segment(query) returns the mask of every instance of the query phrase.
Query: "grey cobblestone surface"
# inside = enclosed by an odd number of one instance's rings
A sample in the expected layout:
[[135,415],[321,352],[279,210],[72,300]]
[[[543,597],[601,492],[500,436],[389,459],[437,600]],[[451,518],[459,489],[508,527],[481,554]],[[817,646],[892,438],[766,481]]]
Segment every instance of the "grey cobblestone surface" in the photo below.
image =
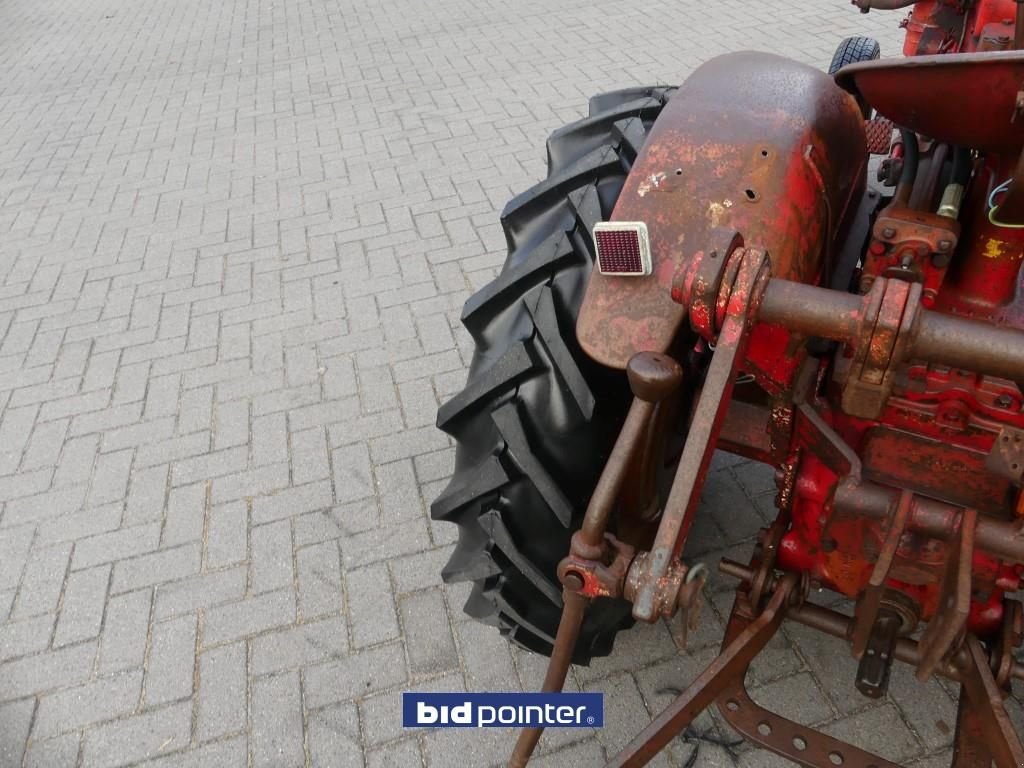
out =
[[[843,0],[615,2],[341,0],[0,0],[0,665],[0,763],[4,766],[473,766],[499,763],[511,745],[512,733],[404,732],[398,719],[400,690],[537,689],[545,665],[460,614],[465,588],[443,586],[438,576],[456,531],[430,522],[425,511],[451,471],[452,447],[432,425],[438,403],[461,388],[472,349],[457,321],[465,297],[494,277],[505,255],[496,213],[508,198],[543,176],[545,134],[582,114],[591,93],[639,83],[674,83],[714,54],[741,48],[772,49],[823,67],[842,36],[869,30],[896,51],[895,15],[860,16]],[[754,668],[755,695],[804,720],[923,767],[949,747],[953,700],[939,683],[873,704],[852,693],[849,662],[835,644],[797,628],[784,632]],[[574,672],[569,687],[608,692],[609,728],[549,735],[539,765],[588,765],[619,746],[713,655],[728,598],[714,586],[712,605],[688,652],[679,652],[665,626],[639,628],[623,636],[616,655]],[[708,559],[749,538],[770,506],[770,476],[748,464],[721,460],[713,473],[696,548]],[[704,715],[695,732],[708,738],[677,743],[656,765],[769,766],[780,762],[732,742],[713,715]]]

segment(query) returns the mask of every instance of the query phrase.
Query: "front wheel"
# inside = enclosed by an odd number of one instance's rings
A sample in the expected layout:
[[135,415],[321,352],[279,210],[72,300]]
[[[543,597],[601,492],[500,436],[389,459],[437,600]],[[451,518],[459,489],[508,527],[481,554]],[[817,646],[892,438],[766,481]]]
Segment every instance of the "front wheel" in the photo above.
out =
[[[846,66],[854,63],[875,60],[880,58],[880,44],[874,38],[863,36],[855,36],[844,39],[837,48],[828,69],[828,73],[833,76]],[[873,111],[862,99],[857,99],[866,120],[871,118]]]

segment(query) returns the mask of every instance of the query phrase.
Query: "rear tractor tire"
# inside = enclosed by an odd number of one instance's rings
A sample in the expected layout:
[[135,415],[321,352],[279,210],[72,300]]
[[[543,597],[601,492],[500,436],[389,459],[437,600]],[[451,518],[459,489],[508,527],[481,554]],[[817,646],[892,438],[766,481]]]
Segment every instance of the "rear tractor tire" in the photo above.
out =
[[[563,603],[555,569],[567,551],[629,406],[629,389],[624,374],[595,364],[581,350],[575,337],[575,322],[594,259],[592,226],[610,215],[626,177],[652,125],[674,89],[650,86],[603,94],[590,100],[590,116],[557,131],[547,141],[548,178],[508,203],[501,217],[509,254],[499,278],[468,299],[461,319],[477,345],[465,389],[439,410],[438,427],[456,438],[455,471],[446,489],[432,505],[432,518],[455,523],[459,528],[458,544],[442,574],[447,582],[469,581],[473,585],[464,610],[472,617],[495,626],[514,642],[537,653],[550,654]],[[573,661],[580,664],[610,652],[617,632],[632,622],[626,601],[600,600],[588,612]]]

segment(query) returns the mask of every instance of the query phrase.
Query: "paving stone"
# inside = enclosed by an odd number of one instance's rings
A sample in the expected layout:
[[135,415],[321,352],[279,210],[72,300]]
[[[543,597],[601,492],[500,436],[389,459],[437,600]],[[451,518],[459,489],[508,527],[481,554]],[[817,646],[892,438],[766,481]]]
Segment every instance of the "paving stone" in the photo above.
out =
[[[414,739],[408,739],[366,751],[366,768],[402,768],[409,766],[422,765],[423,759],[418,742]],[[352,766],[359,766],[358,762],[353,762]]]
[[53,640],[53,647],[57,647],[96,637],[99,633],[105,606],[111,569],[109,565],[103,565],[98,567],[71,573],[68,577],[61,603],[61,607]]
[[295,595],[291,587],[266,593],[237,602],[219,605],[206,610],[203,631],[203,644],[207,646],[238,639],[293,622],[295,618]]
[[42,549],[36,549],[26,565],[20,588],[12,610],[11,617],[16,619],[56,611],[62,588],[71,551],[71,546],[65,543]]
[[246,728],[247,696],[246,648],[244,643],[234,643],[205,651],[199,656],[199,681],[196,736],[200,741],[207,741]]
[[216,506],[210,510],[208,517],[207,532],[204,553],[205,566],[209,568],[216,568],[241,562],[248,558],[248,544],[246,535],[248,515],[247,505],[243,502],[238,501]]
[[0,537],[0,587],[11,591],[12,603],[14,594],[13,588],[17,587],[21,581],[23,571],[31,549],[35,532],[35,525],[23,525],[15,528],[3,528]]
[[90,492],[88,499],[90,504],[97,505],[122,499],[127,492],[129,477],[133,455],[133,451],[129,449],[107,454],[101,454],[97,459]]
[[252,512],[253,524],[260,524],[298,515],[307,512],[328,507],[333,504],[333,496],[329,482],[321,481],[302,486],[286,489],[272,495],[260,497],[254,500]]
[[246,768],[248,761],[247,739],[244,735],[202,745],[189,752],[170,755],[137,764],[145,768],[206,768],[211,765],[220,768]]
[[197,542],[121,561],[115,564],[111,589],[114,594],[149,586],[191,575],[199,571],[201,558],[201,545]]
[[491,628],[476,622],[460,622],[455,629],[467,687],[470,691],[519,691],[519,683],[508,642],[499,634],[493,632]]
[[34,704],[31,698],[19,701],[0,705],[0,733],[3,737],[0,741],[0,764],[7,765],[18,765],[23,757],[33,715]]
[[25,523],[40,523],[49,519],[73,513],[80,510],[86,497],[86,484],[79,484],[56,489],[41,494],[13,499],[7,502],[3,520],[5,526],[13,526]]
[[237,567],[210,573],[198,575],[170,583],[159,585],[156,592],[155,615],[158,620],[201,609],[236,601],[244,595],[246,589],[247,567]]
[[303,670],[304,698],[307,707],[315,708],[339,701],[351,700],[405,682],[407,675],[404,654],[400,644],[388,644],[353,653],[346,658],[307,667]]
[[43,741],[33,741],[27,748],[24,759],[24,768],[75,768],[78,762],[81,737],[79,733],[75,732]]
[[251,532],[252,556],[250,562],[250,590],[256,594],[294,584],[291,528],[285,520],[267,525],[254,527]]
[[296,555],[296,562],[298,581],[298,601],[300,617],[306,620],[315,617],[340,611],[342,607],[342,583],[339,552],[335,542],[329,542],[299,549]]
[[151,590],[145,589],[134,592],[110,597],[100,640],[98,669],[101,674],[143,665],[152,601]]
[[427,590],[403,596],[399,601],[399,610],[412,673],[437,672],[451,668],[459,664],[442,592],[438,590]]
[[134,526],[89,537],[83,538],[76,543],[72,563],[72,569],[89,568],[100,564],[129,558],[155,550],[159,543],[161,524],[155,523],[147,525]]
[[84,768],[113,766],[158,756],[160,753],[179,750],[188,745],[191,725],[191,703],[186,702],[136,715],[127,719],[99,726],[87,731],[84,738],[82,764]]
[[912,666],[897,663],[892,669],[888,696],[899,708],[900,713],[928,750],[938,750],[950,746],[955,732],[957,705],[935,678],[926,683],[917,682]]
[[[692,652],[684,652],[665,660],[639,670],[635,674],[635,678],[644,700],[652,712],[659,712],[669,705],[681,691],[685,689],[707,666],[717,655],[719,649],[711,647]],[[694,732],[715,737],[720,734],[715,714],[706,710],[696,718],[691,727]],[[606,721],[608,716],[606,709]]]
[[139,704],[142,688],[143,677],[142,670],[132,670],[99,679],[93,682],[40,697],[32,734],[34,740],[44,740],[69,732],[76,732],[95,723],[113,719],[133,712]]
[[633,668],[637,666],[675,656],[678,651],[664,622],[659,623],[638,625],[635,630],[621,635],[616,642],[616,653],[593,660],[589,666],[579,670],[580,681],[586,682],[607,676],[615,672]]
[[56,618],[56,614],[45,614],[20,621],[9,621],[0,626],[0,662],[46,649],[49,645]]
[[841,645],[840,641],[796,624],[784,628],[787,634],[798,648],[822,686],[825,693],[841,714],[850,713],[862,707],[864,703],[862,697],[853,695],[851,691],[852,683],[855,679],[857,663]]
[[921,745],[907,726],[893,705],[885,704],[842,719],[821,729],[822,731],[842,741],[846,741],[876,754],[881,757],[901,764],[910,758],[919,756],[922,750]]
[[340,660],[347,655],[348,642],[345,622],[337,617],[320,620],[275,632],[264,634],[251,640],[250,672],[254,675],[267,674],[306,666],[330,660]]
[[75,684],[85,679],[91,671],[96,653],[96,644],[94,640],[18,659],[0,664],[0,702]]
[[302,705],[299,676],[297,672],[289,672],[255,680],[252,685],[251,719],[252,733],[250,744],[253,765],[285,768],[289,766],[303,766],[305,762],[303,736]]
[[[386,692],[364,698],[358,706],[363,738],[366,744],[371,747],[395,740],[411,733],[429,733],[431,729],[419,729],[411,730],[402,727],[402,696],[396,692]],[[467,690],[459,674],[451,672],[440,677],[402,689],[414,693],[441,692],[461,692]]]
[[187,616],[155,624],[152,629],[151,643],[145,681],[145,707],[152,707],[190,696],[193,691],[193,679],[195,659],[197,627],[195,616]]
[[498,765],[507,760],[513,749],[517,733],[510,729],[459,729],[430,730],[423,738],[423,750],[428,766],[442,768],[463,768],[467,765]]
[[375,494],[373,479],[372,467],[367,449],[364,445],[350,445],[334,449],[332,456],[332,462],[334,469],[334,484],[336,497],[338,502],[344,502],[369,497]]
[[811,675],[805,672],[777,680],[762,687],[751,689],[750,693],[755,702],[786,718],[805,725],[816,725],[833,718],[833,711],[828,701]]
[[386,567],[381,564],[347,572],[346,577],[346,594],[350,628],[354,647],[359,648],[399,637],[399,628],[391,591],[389,576]]
[[182,486],[171,489],[168,499],[166,516],[161,539],[161,546],[166,548],[192,541],[198,540],[202,537],[206,513],[207,499],[207,487],[205,483],[198,483],[190,486]]
[[[605,727],[596,731],[597,738],[608,750],[610,754],[614,754],[628,743],[634,735],[647,725],[651,718],[645,707],[636,682],[630,674],[620,673],[610,677],[587,685],[585,690],[604,693],[605,711]],[[665,766],[669,765],[666,753],[661,753],[648,764]]]
[[[72,560],[72,568],[83,567],[82,550],[87,548],[86,542],[89,537],[112,531],[120,526],[125,506],[118,502],[68,514],[46,521],[38,526],[36,532],[36,546],[42,546],[75,540],[76,545]],[[98,564],[93,562],[84,566]]]
[[141,464],[143,455],[141,450],[136,453],[135,469],[130,483],[125,512],[125,525],[133,525],[162,520],[167,492],[169,469],[167,464],[160,464],[143,468]]

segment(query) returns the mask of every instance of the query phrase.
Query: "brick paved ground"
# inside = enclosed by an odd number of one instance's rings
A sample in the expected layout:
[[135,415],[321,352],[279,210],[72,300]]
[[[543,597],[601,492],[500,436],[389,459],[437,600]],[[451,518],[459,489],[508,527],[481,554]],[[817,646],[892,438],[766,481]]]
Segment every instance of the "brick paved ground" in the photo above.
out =
[[[451,469],[452,448],[432,424],[438,402],[460,389],[471,350],[456,320],[467,294],[492,278],[504,258],[496,214],[507,198],[543,175],[545,134],[581,114],[591,92],[638,83],[676,82],[703,59],[741,47],[775,50],[824,66],[839,38],[868,28],[894,51],[896,16],[856,14],[844,0],[614,2],[465,0],[349,2],[311,0],[0,0],[0,766],[478,766],[499,761],[510,745],[510,733],[402,732],[397,694],[404,689],[535,689],[545,666],[460,615],[465,589],[442,587],[438,576],[455,531],[429,522],[425,511]],[[792,628],[756,666],[757,697],[840,735],[873,742],[885,755],[928,767],[949,743],[953,704],[942,687],[902,688],[875,705],[851,693],[851,664],[834,643]],[[727,598],[719,592],[689,653],[678,653],[663,625],[624,635],[616,656],[575,672],[571,685],[608,692],[608,728],[546,739],[544,765],[583,765],[621,743],[712,655]],[[770,474],[754,466],[721,462],[709,482],[707,518],[695,543],[708,560],[751,536],[770,504]],[[758,752],[704,743],[695,766],[777,764]],[[695,745],[680,743],[658,765],[682,765]],[[697,731],[729,741],[705,715]]]

